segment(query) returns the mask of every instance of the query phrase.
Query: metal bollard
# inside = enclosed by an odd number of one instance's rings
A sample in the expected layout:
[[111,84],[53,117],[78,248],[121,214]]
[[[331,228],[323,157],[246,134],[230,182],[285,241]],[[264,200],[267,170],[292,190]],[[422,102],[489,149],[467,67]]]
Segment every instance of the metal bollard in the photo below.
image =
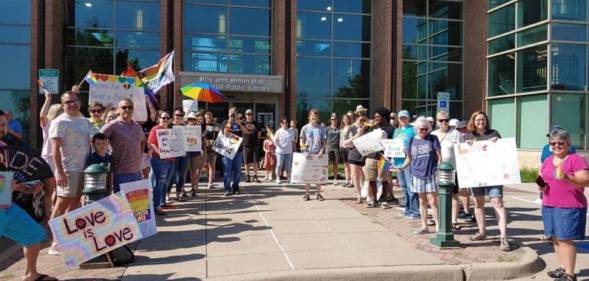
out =
[[455,180],[454,176],[455,174],[453,165],[448,162],[443,162],[438,166],[439,174],[439,193],[438,203],[439,211],[439,229],[435,237],[430,240],[431,243],[441,248],[460,248],[460,242],[454,239],[454,234],[453,234],[451,218],[452,206],[452,190],[455,185]]

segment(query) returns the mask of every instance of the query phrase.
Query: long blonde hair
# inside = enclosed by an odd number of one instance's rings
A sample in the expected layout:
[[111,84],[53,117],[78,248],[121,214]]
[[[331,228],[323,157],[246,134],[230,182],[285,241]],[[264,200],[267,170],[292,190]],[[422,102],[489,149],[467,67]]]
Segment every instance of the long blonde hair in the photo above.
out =
[[50,121],[54,120],[56,118],[64,112],[63,106],[60,104],[54,104],[50,106],[50,107],[47,114],[47,120]]

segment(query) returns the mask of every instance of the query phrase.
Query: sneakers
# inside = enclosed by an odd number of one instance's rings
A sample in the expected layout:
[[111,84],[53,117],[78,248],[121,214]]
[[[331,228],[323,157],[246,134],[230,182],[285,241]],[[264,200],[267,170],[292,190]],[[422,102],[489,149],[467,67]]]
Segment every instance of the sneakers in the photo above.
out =
[[318,201],[324,201],[325,199],[321,194],[317,194],[316,198],[317,198]]
[[386,201],[381,203],[381,207],[384,209],[390,209],[391,207]]
[[500,243],[499,249],[502,251],[507,252],[511,250],[512,250],[512,246],[510,242],[507,238],[501,238]]
[[275,183],[277,184],[281,184],[281,180],[279,179],[280,178],[276,179]]
[[239,195],[242,193],[240,192],[242,191],[238,190],[232,193],[235,195]]
[[247,183],[251,183],[252,181],[251,177],[248,175],[246,181]]
[[233,194],[230,192],[226,192],[225,191],[224,196],[230,196]]
[[208,185],[208,189],[214,189],[214,184],[213,183],[209,183]]
[[487,239],[486,235],[481,233],[477,233],[473,235],[469,238],[472,241],[482,241]]
[[261,182],[256,175],[255,177],[254,175],[253,182],[257,183],[261,183]]
[[48,255],[52,256],[56,256],[60,255],[60,251],[57,244],[52,244],[48,251]]
[[310,199],[310,195],[309,194],[305,194],[303,197],[304,202],[305,201],[309,201]]

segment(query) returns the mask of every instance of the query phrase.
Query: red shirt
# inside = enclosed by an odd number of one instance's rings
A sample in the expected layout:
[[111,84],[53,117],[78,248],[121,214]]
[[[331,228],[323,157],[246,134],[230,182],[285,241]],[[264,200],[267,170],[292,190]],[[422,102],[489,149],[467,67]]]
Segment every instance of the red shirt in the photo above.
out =
[[[148,136],[148,143],[153,145],[159,149],[159,143],[158,143],[156,131],[159,129],[165,129],[165,128],[158,124],[151,129]],[[152,152],[152,157],[159,159],[161,159],[159,153],[153,150],[151,150]],[[174,162],[174,158],[171,158],[167,159],[162,159],[170,162]]]

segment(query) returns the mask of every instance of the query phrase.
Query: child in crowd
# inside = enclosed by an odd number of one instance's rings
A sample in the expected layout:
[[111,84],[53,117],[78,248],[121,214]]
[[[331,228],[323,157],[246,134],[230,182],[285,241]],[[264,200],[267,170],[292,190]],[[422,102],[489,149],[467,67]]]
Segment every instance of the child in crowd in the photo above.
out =
[[111,188],[111,183],[112,177],[110,172],[111,156],[107,152],[108,145],[106,136],[101,133],[96,133],[92,138],[93,153],[89,155],[86,162],[86,166],[89,166],[93,164],[102,164],[108,166],[109,172],[107,179],[107,189],[110,194]]
[[268,133],[265,140],[263,144],[263,149],[265,153],[264,161],[265,165],[266,175],[264,179],[265,180],[272,180],[276,178],[275,170],[276,162],[276,158],[275,153],[276,147],[274,143],[271,138],[271,134],[269,129],[268,128]]
[[276,147],[275,155],[277,164],[276,167],[276,184],[280,184],[280,175],[282,175],[284,169],[286,172],[287,178],[287,182],[290,182],[291,168],[292,164],[293,150],[295,143],[295,137],[291,131],[288,127],[288,123],[287,119],[283,117],[280,121],[280,127],[275,133],[272,137]]

